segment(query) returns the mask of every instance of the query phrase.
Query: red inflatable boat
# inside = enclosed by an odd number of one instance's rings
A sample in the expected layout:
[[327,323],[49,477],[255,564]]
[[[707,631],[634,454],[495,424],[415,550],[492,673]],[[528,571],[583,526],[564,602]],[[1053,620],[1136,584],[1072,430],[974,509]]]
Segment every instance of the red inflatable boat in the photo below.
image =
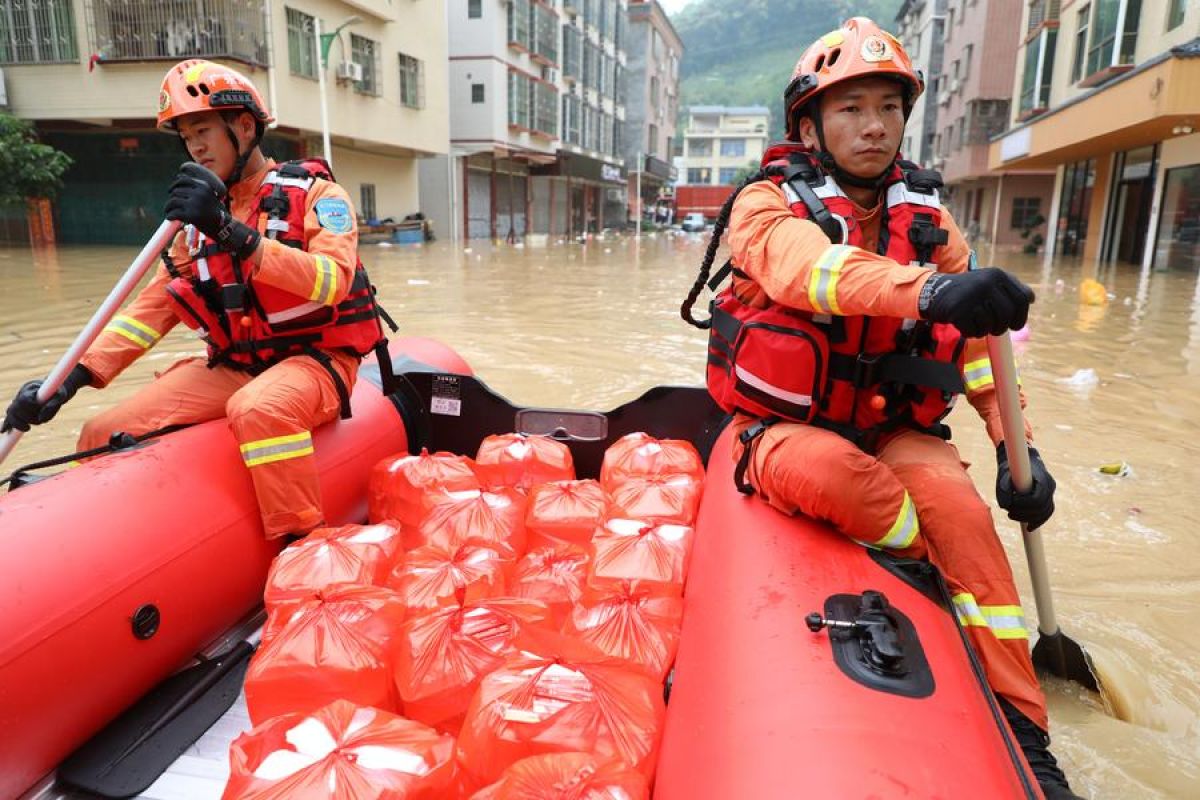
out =
[[[0,496],[0,774],[0,798],[16,797],[52,769],[72,750],[259,605],[267,569],[279,546],[264,540],[250,477],[241,463],[236,442],[224,421],[213,421],[149,441]],[[378,459],[406,448],[406,422],[415,412],[403,397],[381,393],[379,368],[368,359],[353,393],[353,419],[321,427],[314,437],[328,522],[339,524],[366,520],[366,477]],[[395,372],[423,369],[469,373],[469,367],[451,350],[429,339],[397,339],[391,347]]]

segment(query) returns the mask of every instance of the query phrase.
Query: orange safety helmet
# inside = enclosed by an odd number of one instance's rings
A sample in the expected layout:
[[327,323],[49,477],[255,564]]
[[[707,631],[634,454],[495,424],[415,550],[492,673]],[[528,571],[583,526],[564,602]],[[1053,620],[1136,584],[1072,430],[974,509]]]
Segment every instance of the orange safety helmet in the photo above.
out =
[[231,68],[202,59],[187,59],[173,66],[164,77],[159,94],[157,124],[160,129],[175,130],[177,118],[197,112],[243,109],[252,114],[261,127],[274,121],[261,96],[251,81]]
[[844,22],[841,28],[827,33],[807,48],[796,65],[784,96],[787,139],[799,141],[798,121],[808,103],[829,87],[847,81],[867,77],[881,77],[897,80],[905,86],[904,110],[906,119],[916,100],[924,90],[924,77],[921,71],[915,68],[900,42],[867,17],[853,17]]

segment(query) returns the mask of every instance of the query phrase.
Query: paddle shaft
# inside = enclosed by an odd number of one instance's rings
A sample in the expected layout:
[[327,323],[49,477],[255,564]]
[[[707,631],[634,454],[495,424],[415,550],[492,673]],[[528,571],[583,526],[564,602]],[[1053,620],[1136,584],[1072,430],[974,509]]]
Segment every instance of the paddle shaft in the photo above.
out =
[[[163,221],[70,346],[46,377],[38,391],[37,398],[40,403],[44,403],[56,393],[88,348],[133,291],[149,269],[155,264],[161,252],[167,247],[183,224],[177,221]],[[0,436],[0,464],[4,461],[22,436],[23,432],[13,429]]]
[[[999,336],[989,336],[987,343],[999,406],[1006,450],[1012,482],[1017,492],[1027,494],[1033,487],[1032,473],[1019,394],[1015,363],[1009,332]],[[1043,635],[1054,636],[1059,630],[1054,610],[1041,534],[1039,530],[1031,531],[1023,522],[1021,528],[1039,621],[1039,630]]]

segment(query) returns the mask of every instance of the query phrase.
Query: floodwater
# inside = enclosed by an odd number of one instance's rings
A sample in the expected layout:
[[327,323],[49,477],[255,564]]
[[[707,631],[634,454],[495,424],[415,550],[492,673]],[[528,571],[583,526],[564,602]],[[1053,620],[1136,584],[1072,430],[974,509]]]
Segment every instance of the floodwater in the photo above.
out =
[[[1200,283],[1193,272],[1146,272],[1125,264],[1098,271],[1074,262],[1050,263],[1032,257],[981,253],[981,262],[1007,265],[1038,290],[1027,340],[1016,344],[1039,450],[1058,481],[1057,514],[1043,530],[1061,627],[1092,652],[1110,692],[1108,703],[1061,682],[1048,682],[1054,749],[1078,792],[1094,798],[1192,798],[1200,791],[1200,577],[1200,513],[1195,506],[1200,412]],[[679,321],[678,309],[704,250],[699,236],[658,236],[636,243],[631,237],[523,248],[490,245],[364,246],[363,253],[384,303],[408,335],[434,336],[456,347],[492,387],[521,405],[608,409],[657,384],[693,384],[702,381],[705,335]],[[46,374],[136,251],[130,248],[86,247],[35,254],[23,249],[0,249],[0,392],[6,400],[24,380]],[[24,436],[6,467],[69,451],[84,418],[134,391],[180,354],[198,350],[181,327],[102,393],[86,389],[50,423]],[[995,471],[993,451],[969,405],[963,402],[949,420],[984,496],[992,498]],[[996,515],[1026,600],[1027,618],[1036,619],[1016,525]],[[1106,306],[1081,305],[1078,286],[1086,277],[1100,278],[1110,295]],[[1102,475],[1098,466],[1123,461],[1131,468],[1125,476]]]

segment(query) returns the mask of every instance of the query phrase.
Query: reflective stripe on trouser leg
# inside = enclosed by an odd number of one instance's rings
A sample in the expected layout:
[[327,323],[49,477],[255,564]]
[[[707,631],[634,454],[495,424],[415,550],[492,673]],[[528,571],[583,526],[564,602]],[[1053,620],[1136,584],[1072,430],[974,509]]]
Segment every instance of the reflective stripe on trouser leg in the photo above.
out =
[[313,450],[311,433],[306,431],[297,434],[293,434],[252,441],[239,445],[243,460],[246,466],[250,468],[285,460],[311,455]]
[[[827,521],[843,533],[870,546],[886,547],[907,557],[922,558],[924,554],[916,506],[903,486],[885,465],[836,433],[808,425],[780,422],[768,428],[756,441],[747,476],[758,493],[774,507],[788,514],[799,512],[816,519]],[[734,443],[734,456],[743,452],[740,443]],[[739,418],[738,425],[744,427],[744,418]]]
[[942,571],[950,588],[956,612],[984,668],[991,687],[1042,728],[1047,725],[1045,699],[1033,668],[1023,614],[1006,552],[995,531],[991,511],[978,492],[953,445],[938,438],[908,430],[884,442],[880,448],[880,459],[887,464],[911,496],[921,523],[921,536],[931,561]]

